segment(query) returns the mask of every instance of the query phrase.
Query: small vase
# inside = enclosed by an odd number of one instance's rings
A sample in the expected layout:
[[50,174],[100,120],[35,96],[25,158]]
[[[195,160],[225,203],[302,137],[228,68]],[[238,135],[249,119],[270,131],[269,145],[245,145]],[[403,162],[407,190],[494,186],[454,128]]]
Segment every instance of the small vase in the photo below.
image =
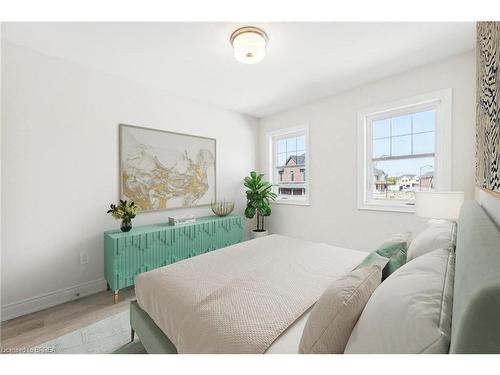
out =
[[132,228],[132,224],[131,220],[124,220],[126,219],[122,220],[120,228],[122,232],[129,232]]

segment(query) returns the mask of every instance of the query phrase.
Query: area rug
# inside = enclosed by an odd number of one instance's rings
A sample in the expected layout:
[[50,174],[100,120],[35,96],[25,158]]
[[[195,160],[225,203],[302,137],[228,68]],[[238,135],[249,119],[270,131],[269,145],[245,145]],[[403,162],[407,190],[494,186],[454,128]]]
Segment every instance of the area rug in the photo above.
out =
[[140,341],[137,337],[133,342],[130,342],[130,326],[129,311],[125,311],[107,318],[59,337],[36,346],[35,348],[42,349],[44,353],[69,354],[145,354],[146,352]]

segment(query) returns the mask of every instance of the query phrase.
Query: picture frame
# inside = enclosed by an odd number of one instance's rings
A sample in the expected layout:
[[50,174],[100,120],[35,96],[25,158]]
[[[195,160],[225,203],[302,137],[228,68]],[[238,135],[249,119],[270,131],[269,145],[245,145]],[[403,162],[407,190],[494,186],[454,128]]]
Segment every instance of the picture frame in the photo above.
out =
[[139,206],[140,212],[147,212],[194,207],[209,206],[212,201],[216,201],[216,138],[211,138],[152,128],[119,123],[119,193],[120,199],[133,201]]

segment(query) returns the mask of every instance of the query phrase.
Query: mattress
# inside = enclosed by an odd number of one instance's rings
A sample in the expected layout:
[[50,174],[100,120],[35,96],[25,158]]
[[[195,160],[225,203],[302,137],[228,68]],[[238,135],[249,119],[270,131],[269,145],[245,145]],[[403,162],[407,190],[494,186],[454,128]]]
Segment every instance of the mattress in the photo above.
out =
[[[139,305],[165,334],[181,353],[218,352],[217,341],[226,346],[221,352],[232,352],[233,346],[227,344],[234,331],[239,335],[234,342],[246,341],[240,352],[297,353],[299,341],[311,307],[329,283],[357,266],[366,256],[365,252],[347,249],[295,239],[289,237],[273,235],[266,238],[249,241],[195,257],[139,275],[136,281],[136,294]],[[267,302],[275,296],[283,303],[287,302],[286,298],[294,298],[294,309],[287,309],[274,311],[272,302],[270,310],[260,311],[259,319],[245,321],[247,315],[261,308],[266,286],[267,290]],[[242,293],[255,283],[259,284],[268,280],[250,294],[259,294],[259,299],[245,312],[245,306],[253,301],[244,300],[243,309],[235,314],[233,310],[239,297],[239,285],[243,285]],[[219,295],[203,317],[192,319],[193,311],[208,300],[214,299],[213,295]],[[260,320],[267,320],[262,325],[262,332],[274,325],[272,340],[267,332],[266,345],[255,346],[255,342],[261,334]],[[236,298],[220,305],[218,298],[225,298],[219,293],[228,286],[232,286],[232,296]],[[248,275],[255,275],[259,277],[250,278],[250,283],[237,283]],[[289,282],[281,285],[281,279],[272,274],[279,273]],[[221,334],[230,324],[232,331]],[[298,300],[304,299],[304,304],[297,307]],[[283,289],[283,285],[290,286],[290,290]],[[191,340],[191,345],[186,344],[187,339]],[[254,324],[245,324],[257,322],[257,330]],[[299,268],[289,267],[298,264]]]

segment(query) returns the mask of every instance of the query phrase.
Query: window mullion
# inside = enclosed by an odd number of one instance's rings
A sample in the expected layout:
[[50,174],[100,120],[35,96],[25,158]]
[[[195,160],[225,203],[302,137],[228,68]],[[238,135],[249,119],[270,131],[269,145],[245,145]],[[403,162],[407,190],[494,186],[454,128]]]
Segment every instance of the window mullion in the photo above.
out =
[[413,112],[411,115],[411,155],[415,154],[414,153],[413,138],[414,138],[413,135],[413,129],[414,131],[413,124]]
[[389,155],[392,157],[393,156],[392,153],[392,123],[393,119],[391,117],[390,122],[390,135],[389,133],[390,139],[390,151]]

